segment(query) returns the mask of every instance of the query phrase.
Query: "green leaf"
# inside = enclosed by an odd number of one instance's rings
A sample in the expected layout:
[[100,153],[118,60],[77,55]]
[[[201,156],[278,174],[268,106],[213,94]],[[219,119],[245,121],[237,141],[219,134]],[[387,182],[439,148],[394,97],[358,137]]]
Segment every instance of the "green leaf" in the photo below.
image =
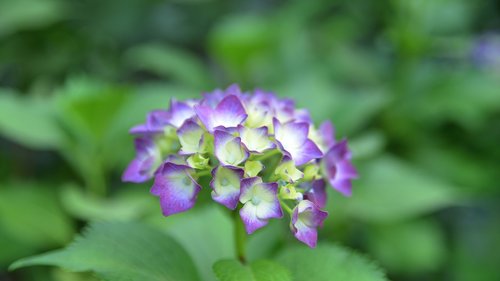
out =
[[212,205],[211,207],[207,207],[196,209],[167,218],[161,216],[159,210],[153,222],[164,230],[182,244],[193,259],[205,281],[212,280],[216,280],[212,270],[212,265],[217,261],[223,259],[234,258],[234,248],[233,225],[231,220],[227,214],[222,211],[222,209]]
[[73,228],[72,221],[64,212],[60,206],[55,192],[47,187],[26,183],[14,183],[10,184],[1,184],[0,193],[0,268],[6,266],[15,260],[24,256],[32,254],[39,250],[51,247],[58,247],[69,242],[73,234]]
[[51,100],[26,97],[21,97],[16,93],[6,89],[0,89],[0,134],[20,144],[37,149],[54,149],[61,146],[63,138],[62,132],[52,115],[53,105]]
[[127,221],[139,218],[150,212],[152,209],[156,210],[157,205],[154,197],[149,194],[147,188],[141,190],[141,187],[134,186],[134,190],[127,190],[121,191],[112,198],[98,198],[85,193],[80,189],[75,186],[69,185],[62,190],[61,195],[62,203],[67,212],[76,217],[88,221],[104,220]]
[[0,36],[15,32],[19,30],[42,27],[57,21],[65,17],[66,15],[64,2],[59,0],[18,0],[14,1],[4,0],[0,0]]
[[116,280],[171,281],[192,281],[199,280],[195,266],[187,253],[175,240],[159,231],[139,223],[97,223],[93,224],[67,248],[28,258],[22,259],[12,264],[10,268],[12,270],[27,266],[42,265],[55,265],[73,271],[94,271],[100,278],[112,281]]
[[439,225],[429,220],[430,221],[417,221],[407,222],[389,225],[376,226],[370,229],[368,239],[371,252],[383,266],[392,272],[399,273],[421,273],[430,272],[440,269],[446,259],[446,244],[444,234]]
[[171,79],[183,85],[195,86],[195,88],[203,89],[210,85],[209,73],[202,62],[194,55],[177,48],[163,44],[147,44],[142,46],[134,47],[126,53],[126,58],[129,64],[136,68],[152,71],[152,72]]
[[287,268],[292,274],[293,280],[301,281],[303,280],[326,281],[382,281],[387,280],[383,272],[373,263],[366,258],[343,247],[330,244],[319,244],[316,249],[311,249],[304,246],[298,246],[286,249],[277,256],[276,260]]
[[244,265],[236,260],[224,260],[216,262],[213,266],[213,269],[217,277],[221,281],[292,281],[289,271],[281,265],[271,261],[265,260],[261,260],[253,262],[249,265]]
[[360,179],[354,182],[353,194],[352,198],[343,198],[337,194],[331,201],[337,202],[329,206],[331,212],[335,213],[337,209],[363,221],[381,223],[398,221],[419,216],[451,205],[458,204],[462,199],[458,188],[439,178],[434,177],[394,157],[385,156],[374,160],[359,168]]

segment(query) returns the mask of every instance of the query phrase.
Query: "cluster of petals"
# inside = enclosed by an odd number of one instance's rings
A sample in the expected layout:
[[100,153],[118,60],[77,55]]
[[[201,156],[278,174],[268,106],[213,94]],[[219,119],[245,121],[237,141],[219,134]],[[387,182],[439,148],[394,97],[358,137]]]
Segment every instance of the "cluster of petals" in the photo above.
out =
[[[225,89],[203,94],[201,99],[182,101],[172,100],[168,109],[151,111],[147,116],[145,123],[133,127],[129,132],[135,136],[136,157],[132,160],[122,176],[123,181],[139,183],[154,179],[151,193],[159,198],[162,212],[166,216],[186,211],[194,206],[200,191],[205,188],[210,190],[213,200],[231,210],[238,211],[248,234],[266,225],[270,219],[279,219],[288,213],[292,233],[299,240],[311,247],[315,247],[317,240],[317,229],[328,215],[325,211],[327,185],[347,196],[351,195],[351,180],[357,178],[357,173],[351,162],[351,153],[345,140],[335,141],[333,124],[327,121],[316,128],[307,110],[295,108],[293,100],[279,98],[272,93],[257,90],[247,93],[242,92],[236,84]],[[202,186],[201,177],[209,177],[209,184]]]

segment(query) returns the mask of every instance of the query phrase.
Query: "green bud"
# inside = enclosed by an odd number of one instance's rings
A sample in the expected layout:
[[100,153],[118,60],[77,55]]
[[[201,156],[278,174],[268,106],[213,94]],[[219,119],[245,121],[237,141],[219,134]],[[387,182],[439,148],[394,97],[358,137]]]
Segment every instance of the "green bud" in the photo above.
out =
[[204,157],[202,154],[197,153],[191,156],[187,159],[187,163],[192,167],[196,169],[204,169],[208,168],[209,159]]
[[247,161],[246,162],[244,167],[245,173],[248,177],[254,177],[258,175],[262,170],[264,168],[263,164],[259,161],[249,161],[251,160]]
[[303,197],[302,193],[298,192],[293,184],[288,184],[286,185],[281,187],[279,193],[279,197],[286,200],[301,200]]
[[310,181],[321,178],[320,172],[320,168],[318,165],[314,164],[308,164],[304,169],[304,181]]
[[283,162],[276,168],[275,173],[278,177],[280,179],[284,180],[288,182],[294,182],[302,178],[303,178],[304,174],[298,169],[296,167],[293,161],[286,161],[284,162]]

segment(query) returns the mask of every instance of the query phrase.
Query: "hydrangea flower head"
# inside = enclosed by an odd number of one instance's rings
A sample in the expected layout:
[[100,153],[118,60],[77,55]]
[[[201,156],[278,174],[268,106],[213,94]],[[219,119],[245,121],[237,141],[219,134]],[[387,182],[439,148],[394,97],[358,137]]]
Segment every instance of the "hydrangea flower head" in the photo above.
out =
[[[197,100],[180,101],[172,100],[168,109],[154,110],[147,115],[145,123],[133,127],[129,132],[135,136],[136,156],[125,170],[122,180],[132,182],[144,182],[154,178],[151,194],[159,197],[162,213],[167,216],[189,210],[195,205],[198,194],[204,189],[208,189],[214,201],[231,210],[238,211],[248,234],[262,228],[272,219],[282,219],[286,213],[289,217],[291,231],[298,240],[314,248],[317,242],[317,228],[321,226],[328,214],[324,210],[327,196],[326,189],[327,184],[348,197],[352,194],[352,180],[359,176],[351,161],[351,153],[346,140],[336,141],[334,134],[334,128],[331,122],[324,122],[317,128],[313,123],[308,110],[296,109],[293,100],[278,98],[275,94],[259,90],[243,94],[237,85],[232,85],[226,89],[204,94],[202,98]],[[209,185],[205,186],[200,185],[202,177],[210,177]]]

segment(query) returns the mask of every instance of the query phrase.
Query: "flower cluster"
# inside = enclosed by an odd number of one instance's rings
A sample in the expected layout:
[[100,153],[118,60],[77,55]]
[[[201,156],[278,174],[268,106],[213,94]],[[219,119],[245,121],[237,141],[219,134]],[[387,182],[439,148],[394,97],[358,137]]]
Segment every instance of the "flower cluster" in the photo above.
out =
[[136,157],[129,165],[123,175],[123,181],[142,182],[155,178],[150,192],[159,198],[163,214],[167,216],[188,210],[194,206],[198,194],[202,189],[200,178],[209,176],[212,199],[232,210],[238,210],[248,234],[266,225],[270,219],[283,217],[283,212],[287,212],[290,217],[290,226],[295,238],[314,248],[317,240],[317,227],[321,226],[328,213],[323,210],[326,203],[326,192],[325,187],[327,182],[335,189],[348,197],[351,193],[351,180],[357,177],[357,173],[351,162],[351,154],[345,140],[335,141],[333,124],[326,122],[316,129],[307,110],[297,109],[291,99],[279,99],[274,94],[258,90],[251,93],[242,93],[236,84],[225,89],[204,94],[201,100],[171,101],[169,110],[158,110],[150,112],[145,123],[132,128],[130,132],[135,136]]

